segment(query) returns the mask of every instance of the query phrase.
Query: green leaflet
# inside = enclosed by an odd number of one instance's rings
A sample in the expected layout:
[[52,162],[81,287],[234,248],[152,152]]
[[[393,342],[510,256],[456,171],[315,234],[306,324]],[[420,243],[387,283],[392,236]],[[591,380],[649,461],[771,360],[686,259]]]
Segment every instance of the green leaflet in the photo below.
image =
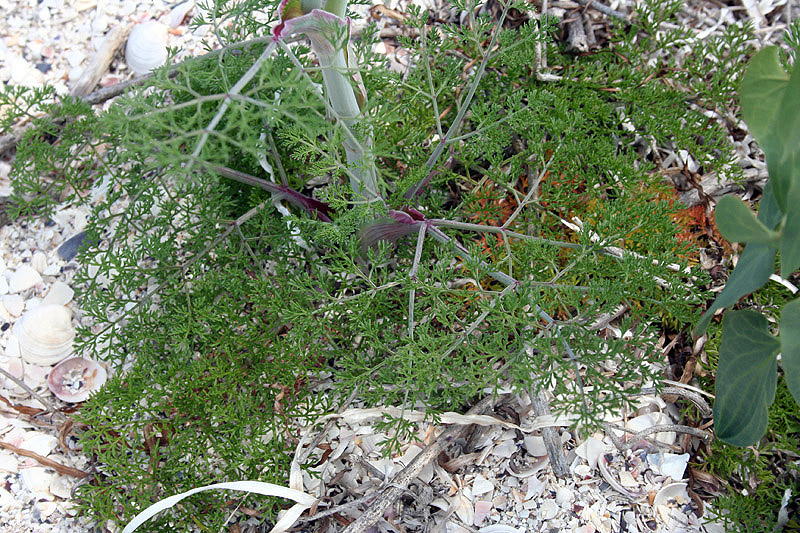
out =
[[715,219],[720,231],[725,238],[732,242],[741,242],[765,244],[771,244],[779,238],[780,234],[768,228],[753,215],[749,208],[742,200],[730,194],[719,201],[715,210]]
[[750,131],[758,142],[762,144],[770,130],[778,112],[778,106],[789,82],[789,75],[781,68],[777,47],[766,47],[753,56],[741,83],[740,94],[740,103],[742,107],[742,113]]
[[785,305],[782,311],[780,326],[780,337],[782,357],[781,365],[784,371],[785,376],[788,388],[797,402],[800,403],[800,297]]
[[782,344],[769,333],[767,319],[755,311],[743,310],[727,313],[724,322],[719,365],[716,378],[716,400],[714,406],[714,422],[717,437],[730,444],[737,446],[746,446],[754,444],[763,436],[767,426],[767,409],[774,399],[777,377],[777,356]]
[[[716,311],[733,305],[743,296],[752,292],[763,286],[773,272],[775,256],[777,252],[776,248],[761,244],[754,243],[747,245],[725,287],[714,302],[703,315],[696,326],[694,331],[696,335],[703,335],[711,319]],[[768,182],[764,190],[757,219],[768,228],[774,228],[780,220],[781,216],[773,195],[771,183]]]

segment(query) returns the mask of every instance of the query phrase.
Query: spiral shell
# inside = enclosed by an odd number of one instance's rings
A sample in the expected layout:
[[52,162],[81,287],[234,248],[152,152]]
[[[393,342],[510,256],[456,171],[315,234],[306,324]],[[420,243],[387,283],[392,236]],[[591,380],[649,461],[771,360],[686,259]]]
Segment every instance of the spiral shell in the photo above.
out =
[[156,21],[152,20],[134,26],[128,38],[125,55],[128,67],[138,75],[146,74],[165,63],[167,58],[167,27]]
[[13,331],[19,342],[21,356],[27,362],[40,365],[52,365],[62,360],[72,352],[72,345],[75,333],[71,323],[71,313],[64,305],[48,304],[43,304],[25,313],[15,324]]

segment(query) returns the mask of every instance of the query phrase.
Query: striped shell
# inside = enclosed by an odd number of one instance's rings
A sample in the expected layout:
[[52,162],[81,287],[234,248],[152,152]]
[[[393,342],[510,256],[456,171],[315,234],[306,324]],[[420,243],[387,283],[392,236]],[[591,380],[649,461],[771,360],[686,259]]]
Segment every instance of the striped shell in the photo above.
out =
[[30,363],[41,365],[53,365],[72,353],[72,346],[75,332],[71,322],[71,313],[64,305],[50,304],[43,304],[25,313],[15,324],[13,331],[19,342],[21,355],[24,360]]
[[128,67],[138,75],[143,75],[164,64],[167,58],[167,27],[156,21],[152,20],[134,26],[128,38],[125,55]]

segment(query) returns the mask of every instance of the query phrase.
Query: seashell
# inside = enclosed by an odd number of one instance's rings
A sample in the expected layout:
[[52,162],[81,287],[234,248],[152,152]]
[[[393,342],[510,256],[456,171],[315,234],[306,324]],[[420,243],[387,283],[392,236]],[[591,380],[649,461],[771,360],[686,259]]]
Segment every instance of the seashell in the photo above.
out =
[[474,509],[473,525],[480,525],[488,516],[493,506],[492,502],[480,500],[475,502],[474,506],[475,510]]
[[539,517],[543,520],[549,520],[555,517],[558,513],[560,509],[558,505],[554,500],[550,499],[545,499],[539,507],[538,512]]
[[7,294],[2,297],[2,303],[6,311],[12,316],[19,316],[21,315],[25,305],[25,302],[22,297],[18,294]]
[[49,488],[54,474],[49,473],[45,467],[37,467],[26,468],[20,471],[20,478],[24,487],[35,494],[39,498],[50,499]]
[[585,441],[578,446],[575,451],[578,456],[586,460],[588,464],[592,469],[596,468],[599,457],[605,452],[606,446],[601,440],[593,437],[588,437]]
[[524,445],[528,454],[534,457],[540,457],[547,455],[547,451],[544,445],[544,441],[543,437],[534,435],[526,435],[523,440],[524,441]]
[[686,483],[679,482],[666,485],[659,490],[653,501],[653,507],[667,506],[671,503],[674,504],[683,505],[689,502],[689,498]]
[[477,531],[480,533],[523,533],[523,529],[518,529],[507,525],[497,524],[486,526]]
[[19,447],[42,456],[46,456],[50,454],[58,443],[58,440],[55,436],[36,431],[31,431],[26,434],[25,439]]
[[196,3],[192,0],[179,4],[172,9],[169,14],[170,28],[176,28],[181,25],[182,25],[187,16]]
[[71,301],[74,295],[73,289],[67,284],[59,280],[54,283],[47,294],[42,301],[43,304],[67,305]]
[[24,360],[30,363],[41,365],[52,365],[63,359],[72,352],[72,344],[75,332],[71,323],[71,313],[65,306],[51,304],[43,304],[38,307],[25,313],[14,325],[13,331],[19,342],[21,355]]
[[37,251],[33,256],[31,262],[31,267],[35,270],[41,275],[48,266],[47,256],[41,251]]
[[689,458],[689,453],[679,454],[664,453],[662,454],[648,454],[646,458],[648,463],[653,471],[662,475],[667,476],[677,481],[683,478]]
[[107,380],[107,371],[95,361],[79,357],[75,357],[63,361],[54,367],[48,379],[48,387],[55,396],[65,402],[77,403],[85,401],[91,393],[97,391]]
[[[19,470],[19,460],[11,454],[3,451],[0,455],[0,472],[17,473]],[[2,502],[2,493],[0,493],[0,502]]]
[[21,292],[35,286],[43,281],[40,274],[29,265],[22,265],[12,274],[9,283],[9,291],[12,293]]
[[152,20],[134,26],[128,38],[125,55],[129,68],[138,75],[143,75],[164,64],[167,58],[167,27],[158,22]]
[[472,488],[472,494],[477,496],[486,494],[492,492],[495,488],[494,484],[483,476],[477,475],[473,481]]

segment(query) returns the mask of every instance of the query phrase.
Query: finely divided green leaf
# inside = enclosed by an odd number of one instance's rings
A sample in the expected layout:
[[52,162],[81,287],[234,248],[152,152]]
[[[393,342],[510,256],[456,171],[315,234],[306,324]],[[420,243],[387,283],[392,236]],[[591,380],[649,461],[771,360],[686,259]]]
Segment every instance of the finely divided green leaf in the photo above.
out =
[[754,444],[763,436],[767,426],[767,409],[774,399],[777,377],[777,356],[782,344],[769,333],[767,319],[755,311],[743,310],[727,313],[724,322],[719,365],[716,378],[716,398],[714,409],[715,433],[721,440],[736,446],[746,446]]
[[762,144],[766,135],[772,128],[785,90],[789,80],[789,76],[783,69],[780,63],[777,47],[766,47],[753,56],[742,80],[740,91],[740,100],[743,116],[751,132],[757,141]]
[[732,194],[724,197],[719,201],[715,210],[715,219],[718,227],[723,236],[730,241],[767,244],[776,241],[779,233],[770,230],[764,224],[757,220],[755,216],[746,204],[740,199]]
[[800,299],[797,299],[785,305],[781,313],[780,330],[780,337],[782,358],[781,363],[784,372],[787,385],[795,400],[800,404]]

